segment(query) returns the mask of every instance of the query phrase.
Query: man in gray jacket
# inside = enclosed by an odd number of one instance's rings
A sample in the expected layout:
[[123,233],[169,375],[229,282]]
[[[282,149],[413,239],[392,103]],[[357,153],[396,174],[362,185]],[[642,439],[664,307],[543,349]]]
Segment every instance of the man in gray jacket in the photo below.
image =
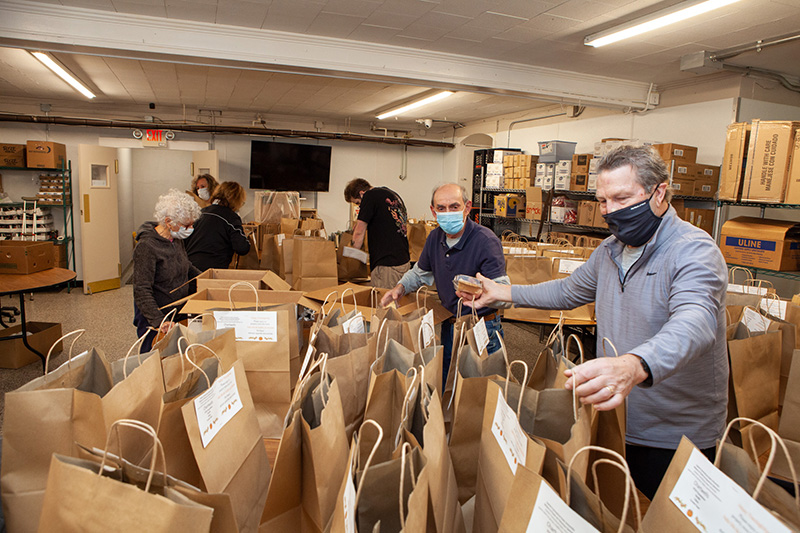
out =
[[605,240],[584,264],[566,278],[530,286],[502,286],[482,277],[484,293],[475,306],[490,305],[500,300],[543,309],[569,309],[596,301],[597,353],[601,355],[603,339],[608,338],[618,350],[619,357],[600,357],[568,370],[566,388],[576,387],[582,402],[592,404],[599,410],[613,409],[628,399],[626,453],[636,485],[651,500],[684,434],[712,460],[716,441],[721,436],[726,422],[728,370],[725,325],[726,264],[716,243],[706,232],[680,219],[669,203],[668,171],[660,157],[647,147],[622,146],[607,155],[600,161],[596,195],[603,215],[613,235]]

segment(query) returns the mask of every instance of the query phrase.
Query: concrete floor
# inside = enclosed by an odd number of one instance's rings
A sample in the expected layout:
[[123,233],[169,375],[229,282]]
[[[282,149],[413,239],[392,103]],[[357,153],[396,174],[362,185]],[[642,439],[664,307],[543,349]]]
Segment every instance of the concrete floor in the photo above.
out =
[[[29,321],[61,322],[63,334],[83,327],[86,331],[76,342],[74,349],[77,354],[94,347],[102,350],[111,361],[124,357],[132,344],[137,340],[133,322],[133,299],[132,286],[128,285],[119,289],[86,296],[79,287],[69,293],[65,290],[35,293],[32,300],[26,295],[26,311]],[[539,325],[505,321],[504,326],[505,341],[511,359],[523,359],[531,365],[543,347],[540,341]],[[42,364],[34,363],[19,369],[0,369],[0,392],[12,391],[42,374]],[[50,364],[53,369],[65,361],[66,355],[61,353],[54,356]],[[3,418],[4,398],[0,402],[0,425]],[[8,306],[15,302],[11,298],[4,298],[1,303]],[[520,367],[515,367],[515,375],[519,369],[519,378],[523,377]]]

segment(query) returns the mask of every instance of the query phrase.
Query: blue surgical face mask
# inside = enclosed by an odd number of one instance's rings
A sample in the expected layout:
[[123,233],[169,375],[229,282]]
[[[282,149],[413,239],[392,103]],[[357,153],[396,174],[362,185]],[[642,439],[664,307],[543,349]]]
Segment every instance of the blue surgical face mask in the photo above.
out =
[[465,222],[463,210],[458,212],[440,212],[436,214],[438,224],[447,235],[454,235],[458,233],[463,229]]
[[170,229],[170,233],[173,239],[185,239],[189,237],[193,232],[193,227],[187,227],[181,225],[177,231],[174,231]]

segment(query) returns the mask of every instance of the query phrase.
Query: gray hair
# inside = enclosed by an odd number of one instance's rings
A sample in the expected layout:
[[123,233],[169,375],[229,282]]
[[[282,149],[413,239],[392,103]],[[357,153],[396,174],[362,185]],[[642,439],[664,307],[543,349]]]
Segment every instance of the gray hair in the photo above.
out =
[[198,205],[192,197],[185,193],[173,188],[169,190],[166,194],[160,196],[156,204],[154,215],[158,223],[163,223],[167,217],[177,223],[192,222],[196,221],[201,215],[200,209]]
[[[669,172],[664,161],[657,152],[648,146],[623,145],[612,150],[601,159],[598,165],[598,173],[605,171],[611,171],[624,166],[631,166],[635,173],[637,181],[644,189],[650,195],[659,184],[669,182]],[[669,202],[672,197],[672,188],[668,185],[665,196],[665,201]]]
[[462,198],[462,202],[466,205],[470,200],[465,188],[457,183],[450,182],[446,183],[441,183],[435,186],[432,191],[431,198],[431,206],[434,207],[434,199],[436,192],[442,188],[448,186],[455,186],[459,188],[461,193]]

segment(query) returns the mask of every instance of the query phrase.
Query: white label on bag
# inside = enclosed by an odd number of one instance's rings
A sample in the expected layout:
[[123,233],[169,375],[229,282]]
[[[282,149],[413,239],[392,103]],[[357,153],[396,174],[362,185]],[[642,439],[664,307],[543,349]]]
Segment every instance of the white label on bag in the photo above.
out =
[[727,292],[741,294],[743,294],[747,292],[747,287],[737,284],[731,284],[729,283],[727,287]]
[[580,266],[585,263],[582,261],[565,259],[561,258],[559,262],[558,272],[562,274],[571,274]]
[[343,250],[343,256],[355,259],[359,261],[364,264],[367,264],[368,260],[368,255],[365,251],[349,246],[345,246]]
[[235,369],[231,368],[228,372],[217,378],[210,388],[194,400],[194,404],[203,447],[205,448],[217,434],[233,417],[243,407],[236,383]]
[[763,298],[760,303],[760,309],[771,316],[784,320],[786,315],[787,301],[783,300],[779,300],[772,298]]
[[494,436],[506,459],[513,474],[516,474],[518,464],[525,464],[527,452],[527,441],[525,433],[520,426],[515,413],[508,405],[504,399],[502,390],[498,390],[498,396],[496,408],[491,428]]
[[275,236],[277,244],[279,247],[282,246],[283,242],[285,238],[285,234],[279,234]]
[[682,512],[697,530],[705,532],[714,531],[768,531],[772,533],[789,532],[790,530],[758,503],[743,489],[716,467],[697,449],[693,448],[689,458],[669,497],[670,501]]
[[769,293],[768,292],[768,288],[759,286],[749,286],[746,291],[748,294],[752,294],[764,296]]
[[770,321],[767,318],[748,307],[746,307],[742,317],[742,321],[751,333],[758,332],[767,332]]
[[473,327],[473,333],[477,346],[478,354],[482,353],[484,349],[488,346],[489,342],[489,337],[484,318],[481,318],[477,324]]
[[420,327],[422,328],[422,332],[423,348],[428,347],[434,339],[434,314],[432,309],[422,317]]
[[356,533],[355,520],[355,516],[356,512],[355,507],[356,491],[352,474],[352,463],[348,469],[344,493],[343,496],[344,525],[346,533]]
[[361,334],[365,333],[365,329],[363,315],[359,310],[353,317],[342,323],[344,333]]
[[277,342],[277,311],[214,311],[213,314],[217,325],[217,329],[228,328],[234,328],[236,341]]
[[592,533],[598,531],[582,517],[568,506],[560,497],[545,481],[541,480],[537,497],[526,531],[528,533]]

